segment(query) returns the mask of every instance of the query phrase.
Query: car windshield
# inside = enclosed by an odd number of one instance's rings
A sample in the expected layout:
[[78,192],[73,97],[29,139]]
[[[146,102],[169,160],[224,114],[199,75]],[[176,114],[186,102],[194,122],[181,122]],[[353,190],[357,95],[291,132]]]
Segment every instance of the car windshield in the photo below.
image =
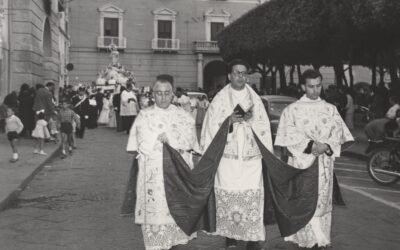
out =
[[277,116],[279,117],[282,113],[285,107],[286,108],[290,103],[291,105],[291,102],[285,101],[274,101],[269,103],[269,111],[270,115]]

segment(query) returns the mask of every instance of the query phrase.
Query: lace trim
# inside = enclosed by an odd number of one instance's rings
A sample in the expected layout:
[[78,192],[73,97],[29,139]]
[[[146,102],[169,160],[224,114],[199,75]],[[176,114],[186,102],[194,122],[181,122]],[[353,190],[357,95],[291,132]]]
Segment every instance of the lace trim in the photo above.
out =
[[146,224],[148,225],[142,224],[142,231],[143,235],[144,243],[146,250],[156,250],[169,249],[176,245],[182,244],[186,244],[192,239],[197,237],[197,233],[192,234],[191,236],[187,236],[176,224],[152,225]]
[[252,241],[261,241],[265,240],[265,228],[263,224],[263,209],[264,193],[259,189],[253,189],[237,191],[229,191],[215,188],[216,202],[216,217],[217,229],[216,234],[239,240]]

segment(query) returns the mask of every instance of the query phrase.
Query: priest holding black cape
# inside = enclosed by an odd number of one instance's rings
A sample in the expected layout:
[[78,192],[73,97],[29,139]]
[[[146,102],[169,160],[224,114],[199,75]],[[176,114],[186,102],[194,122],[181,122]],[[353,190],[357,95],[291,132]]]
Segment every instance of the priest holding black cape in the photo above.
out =
[[[226,236],[228,244],[234,244],[236,240],[248,241],[246,249],[264,249],[263,242],[266,236],[265,225],[276,220],[282,236],[292,235],[305,226],[312,218],[316,209],[318,197],[318,161],[305,169],[295,168],[277,159],[272,153],[272,143],[268,118],[260,99],[246,84],[247,72],[247,65],[243,62],[239,61],[232,64],[230,78],[236,77],[243,86],[242,93],[234,93],[231,85],[227,85],[216,97],[210,107],[203,126],[202,137],[203,155],[193,168],[175,147],[164,142],[162,159],[165,194],[169,212],[177,226],[188,236],[200,230],[219,235]],[[135,191],[137,173],[134,162],[122,210],[123,214],[132,213],[136,199]],[[228,103],[222,101],[228,97]]]

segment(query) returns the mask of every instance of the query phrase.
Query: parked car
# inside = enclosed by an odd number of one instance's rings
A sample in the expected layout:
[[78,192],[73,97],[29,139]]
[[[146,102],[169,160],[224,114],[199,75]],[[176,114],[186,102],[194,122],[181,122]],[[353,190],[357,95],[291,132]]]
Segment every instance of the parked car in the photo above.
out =
[[273,139],[275,138],[281,114],[286,107],[297,100],[296,98],[291,97],[287,96],[273,95],[262,95],[261,98],[270,120],[271,126],[271,131]]

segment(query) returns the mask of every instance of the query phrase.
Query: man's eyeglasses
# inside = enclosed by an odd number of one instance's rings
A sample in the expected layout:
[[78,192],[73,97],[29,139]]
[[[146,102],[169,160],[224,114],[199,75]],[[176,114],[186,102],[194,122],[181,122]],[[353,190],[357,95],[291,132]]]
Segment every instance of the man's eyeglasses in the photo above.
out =
[[246,78],[248,75],[249,74],[245,71],[240,72],[238,71],[233,71],[232,73],[235,77],[240,78],[238,77]]

